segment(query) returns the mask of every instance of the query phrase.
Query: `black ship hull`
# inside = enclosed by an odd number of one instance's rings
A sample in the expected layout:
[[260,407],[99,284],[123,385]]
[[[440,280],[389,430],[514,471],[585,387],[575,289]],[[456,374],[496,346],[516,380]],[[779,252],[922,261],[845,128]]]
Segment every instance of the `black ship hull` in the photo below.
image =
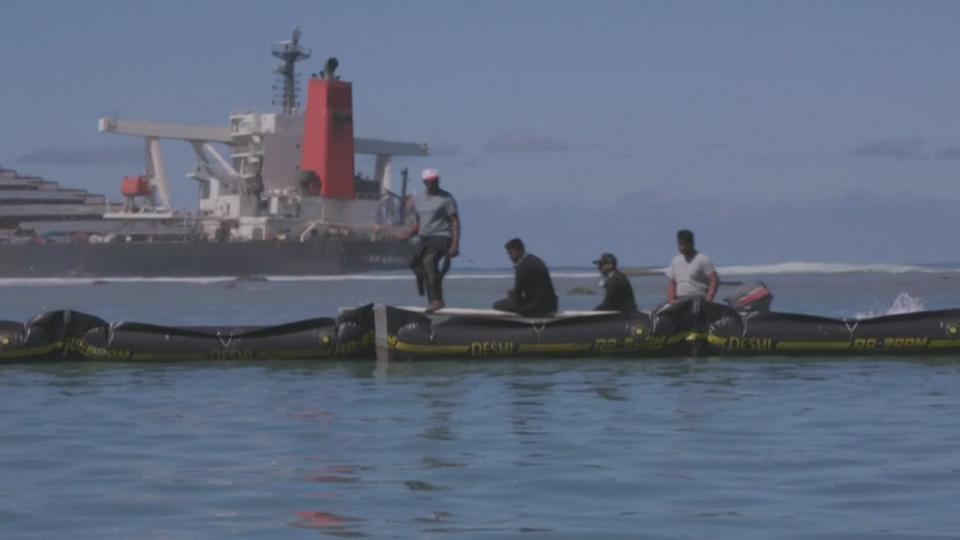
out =
[[407,269],[411,250],[409,243],[393,241],[365,241],[334,239],[308,242],[256,241],[224,243],[202,242],[138,242],[91,244],[72,243],[39,245],[0,245],[0,278],[115,277],[193,277],[216,276],[314,275],[337,274]]

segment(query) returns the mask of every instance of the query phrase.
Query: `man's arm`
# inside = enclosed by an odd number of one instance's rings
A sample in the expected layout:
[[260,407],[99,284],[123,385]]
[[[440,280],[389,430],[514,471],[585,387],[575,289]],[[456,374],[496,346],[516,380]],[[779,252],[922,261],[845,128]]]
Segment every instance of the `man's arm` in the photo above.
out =
[[414,199],[410,198],[407,202],[407,212],[413,214],[415,219],[414,225],[412,227],[406,234],[401,235],[401,240],[408,240],[414,237],[419,233],[420,227],[420,221],[419,214],[416,210],[416,205]]
[[401,239],[408,240],[416,236],[419,232],[420,225],[418,220],[408,232],[401,236]]
[[620,298],[625,293],[623,281],[624,277],[618,273],[614,273],[604,282],[605,293],[603,301],[593,310],[598,311],[619,311],[621,303]]
[[506,296],[520,305],[522,297],[519,289],[520,285],[520,279],[519,272],[515,270],[515,278],[513,287],[508,292]]
[[675,302],[677,299],[677,288],[675,280],[671,279],[668,283],[667,294],[667,301],[671,303]]
[[718,274],[715,270],[709,275],[710,281],[709,288],[705,299],[712,302],[713,301],[719,286],[719,279]]
[[606,290],[603,301],[597,306],[594,309],[594,311],[611,311],[616,309],[614,306],[613,291],[613,287],[608,283],[605,287]]
[[448,254],[451,258],[459,256],[460,230],[460,222],[458,214],[453,214],[451,217],[451,226],[452,232],[451,245],[448,251]]
[[530,275],[529,259],[525,258],[515,265],[515,282],[512,290],[513,298],[518,304],[523,305],[530,300],[528,296],[529,281]]
[[526,294],[526,304],[536,309],[542,306],[547,306],[553,304],[556,300],[548,267],[542,259],[537,258],[533,258],[530,262],[527,278],[525,282]]

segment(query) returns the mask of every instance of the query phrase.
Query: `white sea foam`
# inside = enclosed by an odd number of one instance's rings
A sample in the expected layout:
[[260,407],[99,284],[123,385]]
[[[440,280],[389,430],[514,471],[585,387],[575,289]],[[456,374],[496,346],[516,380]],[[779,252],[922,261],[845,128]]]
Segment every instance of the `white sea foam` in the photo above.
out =
[[[240,281],[245,279],[234,276],[211,276],[207,277],[102,277],[94,278],[88,277],[66,278],[0,278],[0,287],[8,286],[65,286],[88,285],[108,283],[178,283],[202,285]],[[413,281],[413,275],[409,273],[400,274],[364,274],[295,276],[287,275],[272,275],[262,276],[262,279],[271,282],[333,282],[356,281]],[[514,272],[502,272],[474,273],[453,273],[446,276],[446,280],[514,279]],[[555,272],[551,274],[555,278],[593,278],[597,276],[597,272]]]
[[182,283],[205,284],[234,281],[236,277],[153,277],[149,278],[137,277],[110,277],[106,278],[0,278],[0,287],[5,286],[63,286],[90,285],[102,283]]
[[[753,275],[801,274],[885,273],[889,274],[916,273],[960,273],[960,267],[932,266],[894,264],[859,264],[804,262],[785,262],[772,264],[719,266],[718,271],[722,277]],[[0,278],[0,286],[64,286],[87,285],[103,283],[160,283],[211,284],[244,280],[235,276],[207,276],[203,277],[86,277],[64,278]],[[272,282],[333,282],[356,281],[408,281],[413,279],[412,273],[404,272],[398,273],[296,276],[286,275],[267,275],[262,278]],[[451,280],[499,280],[514,279],[513,270],[470,272],[460,272],[455,270],[445,278]],[[598,276],[595,270],[564,270],[552,272],[552,277],[560,279],[590,279]],[[655,273],[665,273],[667,268],[649,270]]]
[[861,311],[855,314],[855,318],[860,319],[871,318],[886,315],[892,315],[918,312],[924,310],[925,306],[921,298],[913,296],[906,292],[901,292],[896,298],[891,306],[888,308],[879,307],[875,310]]
[[909,313],[919,312],[924,310],[925,306],[922,300],[918,297],[914,297],[904,291],[898,295],[890,309],[886,310],[888,315]]
[[960,268],[954,267],[940,267],[898,264],[859,264],[837,263],[801,262],[784,262],[771,264],[719,266],[718,271],[722,276],[741,275],[796,274],[829,274],[852,273],[877,273],[898,274],[915,272],[916,273],[951,273],[960,272]]
[[[403,274],[364,274],[342,275],[308,276],[267,276],[268,281],[345,281],[354,280],[361,281],[365,280],[376,281],[412,280],[414,275],[405,273]],[[444,278],[448,280],[500,279],[512,279],[516,276],[511,270],[502,272],[468,273],[460,273],[454,272],[449,274]],[[552,278],[594,278],[599,275],[596,271],[585,272],[551,272]]]

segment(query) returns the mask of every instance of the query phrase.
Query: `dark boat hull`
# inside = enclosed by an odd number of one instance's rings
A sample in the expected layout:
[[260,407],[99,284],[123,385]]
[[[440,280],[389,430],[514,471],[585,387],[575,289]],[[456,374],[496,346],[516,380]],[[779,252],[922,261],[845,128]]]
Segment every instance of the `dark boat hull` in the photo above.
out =
[[253,241],[232,243],[190,242],[138,242],[95,244],[0,245],[0,278],[105,277],[175,277],[336,274],[404,269],[408,266],[410,245],[394,241],[360,241],[336,239],[312,242]]

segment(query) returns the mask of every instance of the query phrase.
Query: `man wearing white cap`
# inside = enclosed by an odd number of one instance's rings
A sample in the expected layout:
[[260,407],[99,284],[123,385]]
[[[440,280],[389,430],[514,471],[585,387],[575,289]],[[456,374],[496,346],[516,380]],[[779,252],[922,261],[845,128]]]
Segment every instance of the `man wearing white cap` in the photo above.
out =
[[460,223],[456,201],[452,195],[439,187],[440,179],[437,169],[429,168],[423,170],[422,177],[426,190],[414,200],[417,221],[407,236],[409,238],[419,235],[420,241],[410,265],[416,275],[421,296],[426,291],[429,303],[426,313],[432,313],[444,307],[442,284],[443,276],[449,268],[449,259],[459,255]]

